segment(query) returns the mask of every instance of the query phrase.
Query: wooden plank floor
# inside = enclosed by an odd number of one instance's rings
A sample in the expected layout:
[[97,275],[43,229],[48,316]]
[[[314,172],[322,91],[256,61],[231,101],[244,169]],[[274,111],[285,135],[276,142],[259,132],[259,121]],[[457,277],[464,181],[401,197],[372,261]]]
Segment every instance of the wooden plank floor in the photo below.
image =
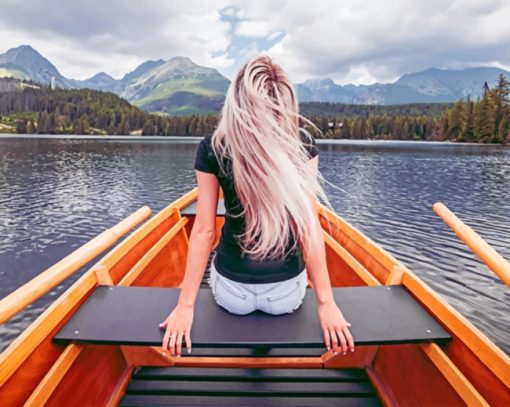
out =
[[201,283],[200,288],[210,288],[208,281],[209,281],[210,273],[210,268],[212,260],[215,254],[215,250],[213,251],[212,251],[209,257],[204,275]]
[[382,406],[364,370],[352,368],[344,369],[264,369],[193,367],[139,367],[135,371],[119,406],[279,406]]

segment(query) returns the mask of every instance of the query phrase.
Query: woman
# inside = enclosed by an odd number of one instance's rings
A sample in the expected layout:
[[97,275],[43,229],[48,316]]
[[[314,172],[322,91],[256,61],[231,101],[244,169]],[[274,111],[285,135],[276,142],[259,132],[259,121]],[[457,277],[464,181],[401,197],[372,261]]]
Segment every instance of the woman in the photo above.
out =
[[177,306],[160,326],[166,329],[162,345],[164,350],[170,348],[171,356],[180,356],[184,336],[188,353],[192,353],[190,334],[194,312],[194,304],[212,247],[216,239],[216,214],[220,185],[223,191],[226,212],[222,235],[212,263],[210,284],[216,303],[233,313],[244,315],[257,309],[272,314],[281,314],[295,311],[300,305],[306,292],[307,274],[312,282],[317,300],[317,309],[327,349],[346,354],[348,348],[354,353],[354,343],[344,316],[334,301],[326,261],[324,240],[316,209],[316,198],[321,199],[330,206],[319,180],[317,149],[313,138],[299,127],[299,120],[314,125],[298,113],[297,99],[293,86],[285,72],[267,56],[259,56],[243,66],[230,85],[216,131],[201,141],[197,151],[195,166],[198,188],[197,216],[190,236],[186,269]]

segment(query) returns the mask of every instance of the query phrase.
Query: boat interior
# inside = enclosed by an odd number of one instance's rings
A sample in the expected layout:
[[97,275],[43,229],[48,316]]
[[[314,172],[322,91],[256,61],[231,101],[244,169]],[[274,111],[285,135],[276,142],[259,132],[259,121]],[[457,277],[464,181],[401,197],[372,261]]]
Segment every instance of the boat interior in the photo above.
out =
[[[467,319],[460,314],[408,268],[368,237],[336,214],[317,203],[318,215],[323,228],[329,274],[335,299],[351,327],[357,350],[343,355],[326,349],[318,318],[312,281],[308,281],[307,293],[301,307],[291,314],[272,315],[257,311],[243,316],[232,314],[216,304],[208,283],[211,254],[197,297],[192,333],[193,351],[174,357],[160,347],[164,331],[157,326],[176,304],[185,271],[189,240],[196,214],[198,191],[196,187],[154,215],[148,207],[143,207],[115,226],[107,230],[5,298],[0,301],[0,321],[5,322],[87,264],[85,272],[9,345],[0,356],[0,399],[4,405],[182,406],[186,405],[231,406],[465,406],[510,406],[510,358]],[[220,195],[216,221],[216,247],[224,222],[225,208]]]

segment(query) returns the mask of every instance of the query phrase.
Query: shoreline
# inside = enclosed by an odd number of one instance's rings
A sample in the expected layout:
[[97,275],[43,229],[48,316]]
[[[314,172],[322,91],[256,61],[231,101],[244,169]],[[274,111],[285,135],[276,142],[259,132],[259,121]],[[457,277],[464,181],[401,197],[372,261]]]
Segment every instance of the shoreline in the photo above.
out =
[[[0,133],[0,140],[5,139],[38,139],[71,140],[100,141],[126,141],[149,142],[166,142],[189,143],[193,144],[201,140],[203,137],[187,136],[118,136],[112,135],[108,136],[92,135],[61,135],[49,134],[33,135],[31,134],[25,135],[5,133]],[[316,139],[317,144],[324,145],[380,145],[389,146],[394,145],[449,146],[456,147],[469,146],[499,148],[510,148],[510,145],[483,143],[456,142],[452,141],[396,140],[354,139]]]

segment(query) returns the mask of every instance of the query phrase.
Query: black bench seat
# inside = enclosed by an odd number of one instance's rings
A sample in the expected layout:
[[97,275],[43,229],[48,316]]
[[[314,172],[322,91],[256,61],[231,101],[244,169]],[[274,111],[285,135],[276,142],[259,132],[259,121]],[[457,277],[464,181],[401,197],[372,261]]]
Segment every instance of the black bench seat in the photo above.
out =
[[[100,285],[96,289],[54,337],[53,341],[101,344],[147,345],[157,346],[161,345],[164,332],[159,325],[176,305],[180,288],[130,287]],[[323,335],[317,314],[315,292],[309,287],[303,303],[295,313],[274,316],[258,310],[245,316],[232,314],[216,304],[210,288],[201,288],[198,293],[191,337],[194,349],[202,348],[206,349],[231,348],[258,349],[259,353],[270,348],[288,348],[296,350],[300,348],[317,349],[319,354],[325,350]],[[417,303],[403,285],[355,287],[333,288],[334,298],[346,318],[352,325],[350,329],[356,345],[414,343],[435,341],[440,342],[451,340],[451,336]]]
[[[182,208],[180,212],[182,216],[196,216],[197,210],[197,201],[195,200],[183,208]],[[226,210],[224,203],[224,199],[219,199],[218,202],[217,212],[217,216],[225,216]]]

